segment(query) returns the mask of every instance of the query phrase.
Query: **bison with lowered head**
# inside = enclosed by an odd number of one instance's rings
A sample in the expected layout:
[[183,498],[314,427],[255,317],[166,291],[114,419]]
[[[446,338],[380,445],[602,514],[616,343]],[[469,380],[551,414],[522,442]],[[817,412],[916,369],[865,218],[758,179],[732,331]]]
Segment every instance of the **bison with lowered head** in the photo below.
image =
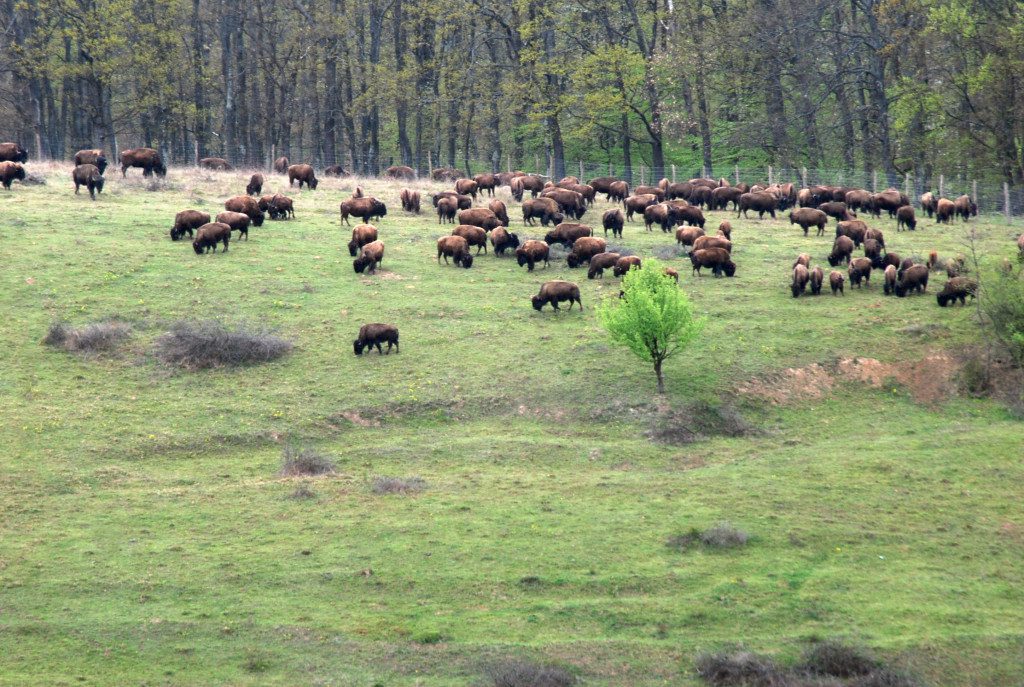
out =
[[248,215],[252,222],[253,226],[259,227],[263,225],[264,219],[264,212],[260,209],[259,204],[256,200],[249,196],[237,196],[226,201],[224,205],[225,210],[236,212]]
[[[26,163],[28,159],[28,151],[16,143],[10,142],[0,143],[0,162]],[[75,164],[84,164],[77,162]]]
[[200,227],[193,242],[193,247],[196,254],[203,254],[209,251],[216,252],[216,247],[218,243],[223,242],[223,252],[227,252],[231,233],[231,227],[222,223],[215,222],[206,224]]
[[158,151],[150,148],[139,148],[122,151],[120,158],[122,170],[122,177],[126,176],[127,169],[135,167],[143,169],[143,173],[144,177],[149,177],[155,174],[160,177],[166,177],[167,170]]
[[362,247],[377,240],[378,238],[378,231],[376,227],[366,224],[360,224],[353,228],[350,242],[348,244],[348,249],[351,256],[354,258]]
[[554,310],[560,310],[558,303],[569,301],[569,311],[574,303],[578,303],[581,311],[583,309],[579,288],[575,283],[559,280],[554,280],[543,283],[538,295],[532,297],[532,305],[537,311],[541,311],[544,305],[550,303]]
[[353,268],[356,273],[362,273],[366,271],[375,272],[378,266],[382,263],[384,252],[384,245],[382,241],[377,240],[369,243],[363,246],[360,256],[353,261]]
[[186,210],[177,213],[170,234],[172,241],[180,240],[187,233],[190,239],[193,237],[193,231],[210,222],[211,216],[207,213],[196,210]]
[[379,323],[364,324],[360,329],[357,338],[353,341],[354,352],[357,356],[362,355],[364,350],[372,350],[375,346],[380,354],[384,354],[382,344],[387,343],[387,354],[390,354],[392,345],[399,354],[399,331],[394,325]]
[[300,190],[305,183],[310,190],[315,190],[318,185],[318,181],[315,175],[313,167],[308,164],[296,164],[288,167],[287,172],[290,188],[295,181],[298,181]]
[[442,236],[437,242],[437,260],[439,264],[443,255],[446,264],[450,264],[448,258],[451,257],[456,264],[468,269],[472,267],[473,261],[473,257],[469,250],[469,246],[467,240],[461,236]]

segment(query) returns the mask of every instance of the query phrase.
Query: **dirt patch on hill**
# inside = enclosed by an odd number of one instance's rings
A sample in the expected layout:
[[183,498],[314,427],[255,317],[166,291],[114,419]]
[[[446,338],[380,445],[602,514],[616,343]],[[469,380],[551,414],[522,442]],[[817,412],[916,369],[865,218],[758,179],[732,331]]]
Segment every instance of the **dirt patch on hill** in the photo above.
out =
[[777,404],[787,404],[804,400],[821,398],[831,392],[836,385],[843,382],[855,382],[878,388],[891,384],[905,388],[916,402],[927,404],[937,403],[957,393],[957,377],[960,365],[956,358],[946,352],[935,352],[919,360],[885,363],[873,358],[843,358],[824,363],[816,363],[800,368],[793,368],[752,379],[740,384],[736,390],[741,394],[755,396]]

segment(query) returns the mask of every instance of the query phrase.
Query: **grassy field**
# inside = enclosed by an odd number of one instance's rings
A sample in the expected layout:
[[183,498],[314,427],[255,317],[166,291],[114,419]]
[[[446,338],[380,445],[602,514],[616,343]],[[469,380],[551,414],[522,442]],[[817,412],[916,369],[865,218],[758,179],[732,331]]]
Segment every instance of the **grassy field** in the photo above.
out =
[[[315,191],[293,191],[297,218],[253,229],[226,254],[199,256],[167,237],[175,212],[191,207],[217,214],[226,198],[243,192],[247,175],[173,170],[161,185],[108,171],[107,190],[96,203],[71,193],[68,166],[28,165],[49,183],[0,192],[0,413],[0,685],[480,685],[483,665],[508,656],[567,665],[588,685],[692,685],[694,654],[737,643],[784,659],[797,656],[809,640],[837,637],[859,642],[935,685],[1002,686],[1024,682],[1024,423],[999,403],[955,394],[959,356],[978,341],[973,308],[937,308],[938,272],[924,297],[884,298],[879,280],[844,297],[790,298],[788,265],[804,250],[823,266],[832,238],[804,237],[795,225],[709,213],[709,228],[728,216],[734,227],[736,279],[692,278],[671,237],[630,223],[620,244],[642,256],[665,255],[708,326],[689,354],[667,364],[668,399],[655,399],[653,371],[609,343],[595,319],[594,304],[618,293],[618,279],[593,280],[559,262],[530,274],[510,260],[480,255],[471,271],[435,264],[435,239],[451,229],[399,210],[399,183],[360,182],[390,207],[379,226],[387,254],[377,275],[354,275],[336,210],[354,183],[328,179]],[[292,354],[266,365],[192,372],[168,367],[153,355],[153,341],[179,320],[216,320],[235,326],[268,327],[296,344]],[[41,344],[54,320],[77,326],[111,319],[128,322],[134,334],[114,355],[84,356]],[[893,220],[881,220],[889,249],[905,256],[964,252],[965,226],[922,222],[918,232],[897,234]],[[751,535],[746,547],[724,550],[669,548],[669,537],[727,520]],[[536,313],[528,299],[550,278],[572,279],[581,285],[585,311]],[[402,353],[354,357],[351,343],[361,323],[393,322],[401,329]],[[282,447],[313,447],[337,461],[334,476],[280,478]],[[1020,227],[982,216],[977,222],[979,252],[988,264],[1013,256]],[[371,485],[378,476],[422,478],[427,486],[417,494],[377,494]],[[543,236],[543,228],[526,228],[504,188],[519,238]],[[607,204],[599,202],[582,221],[597,225]],[[286,179],[270,174],[267,190],[286,190]],[[700,441],[680,442],[695,426],[705,428]]]

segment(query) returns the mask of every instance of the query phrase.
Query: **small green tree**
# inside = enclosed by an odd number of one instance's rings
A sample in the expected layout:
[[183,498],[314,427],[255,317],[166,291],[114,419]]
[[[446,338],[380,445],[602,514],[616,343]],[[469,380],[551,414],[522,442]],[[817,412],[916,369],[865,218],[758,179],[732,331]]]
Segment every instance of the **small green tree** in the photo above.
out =
[[643,361],[653,363],[659,394],[664,394],[663,362],[686,348],[703,330],[704,319],[694,317],[688,298],[679,288],[673,278],[665,274],[662,266],[657,260],[645,260],[641,268],[630,270],[623,278],[623,297],[618,299],[608,299],[598,306],[598,316],[612,340],[625,346]]

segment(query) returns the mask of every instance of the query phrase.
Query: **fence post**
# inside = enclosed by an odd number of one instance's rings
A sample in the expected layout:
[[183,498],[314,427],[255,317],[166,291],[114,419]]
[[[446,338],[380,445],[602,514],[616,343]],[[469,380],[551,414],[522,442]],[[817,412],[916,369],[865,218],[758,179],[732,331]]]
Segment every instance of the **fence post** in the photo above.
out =
[[872,170],[872,192],[877,194],[877,170]]
[[613,171],[613,166],[611,161],[609,159],[608,166],[608,176],[610,177],[614,176]]
[[941,198],[945,197],[944,175],[940,174],[939,181],[939,197]]
[[276,150],[276,142],[271,147],[271,162],[268,167],[272,169],[273,167],[273,162],[277,159]]
[[905,175],[904,191],[907,198],[913,202],[911,191],[910,175],[908,171]]
[[640,185],[644,185],[646,183],[645,180],[645,166],[641,163],[639,172],[640,180]]
[[539,170],[539,156],[535,154],[534,157],[533,173],[537,173]]
[[428,164],[428,176],[433,179],[432,151],[428,150],[427,152]]
[[672,173],[672,177],[671,177],[673,185],[675,182],[676,184],[676,165],[672,163],[671,167]]
[[512,165],[511,156],[510,154],[507,154],[507,172],[510,173],[513,171]]
[[808,186],[807,181],[807,168],[802,166],[801,171],[802,186],[806,188]]
[[549,151],[548,157],[547,177],[553,181],[554,168],[553,170],[553,156]]
[[735,176],[735,182],[738,186],[740,183],[740,176],[739,167],[737,163],[734,168]]
[[583,162],[578,160],[579,170],[579,178],[581,184],[585,183],[584,166]]
[[976,180],[972,180],[972,201],[976,203],[978,202],[978,185]]
[[1011,209],[1010,200],[1009,186],[1008,182],[1003,182],[1004,210],[1007,223],[1010,223],[1012,218],[1012,213]]
[[774,181],[773,180],[773,168],[772,166],[768,166],[768,184],[769,186],[773,185]]

